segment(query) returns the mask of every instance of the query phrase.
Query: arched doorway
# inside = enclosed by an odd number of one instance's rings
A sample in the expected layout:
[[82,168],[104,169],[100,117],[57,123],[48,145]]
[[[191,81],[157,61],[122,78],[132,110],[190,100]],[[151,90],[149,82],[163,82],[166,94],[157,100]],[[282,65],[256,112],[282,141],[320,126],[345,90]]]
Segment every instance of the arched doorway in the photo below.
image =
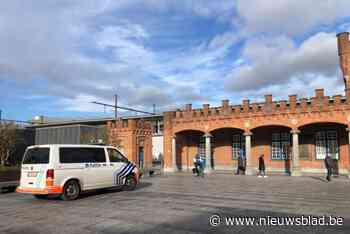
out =
[[237,158],[239,153],[245,154],[245,141],[243,133],[244,131],[240,129],[234,128],[220,128],[210,131],[211,135],[212,163],[213,168],[217,170],[236,170],[237,164]]
[[255,128],[251,130],[252,134],[252,142],[251,159],[251,163],[253,168],[258,168],[258,159],[260,155],[264,155],[264,159],[267,171],[275,173],[290,174],[291,172],[291,161],[292,151],[291,132],[291,128],[286,126],[274,125],[270,125],[266,126],[262,126]]
[[299,138],[299,157],[301,169],[305,173],[325,173],[324,159],[328,153],[332,157],[334,166],[334,174],[336,175],[348,173],[349,162],[348,151],[348,139],[346,129],[346,125],[338,123],[333,123],[326,122],[322,123],[312,123],[298,127],[300,131]]
[[204,132],[196,130],[183,130],[185,131],[177,132],[176,135],[176,164],[178,169],[181,170],[189,171],[194,166],[193,164],[193,160],[196,155],[196,154],[200,154],[205,157],[205,143]]

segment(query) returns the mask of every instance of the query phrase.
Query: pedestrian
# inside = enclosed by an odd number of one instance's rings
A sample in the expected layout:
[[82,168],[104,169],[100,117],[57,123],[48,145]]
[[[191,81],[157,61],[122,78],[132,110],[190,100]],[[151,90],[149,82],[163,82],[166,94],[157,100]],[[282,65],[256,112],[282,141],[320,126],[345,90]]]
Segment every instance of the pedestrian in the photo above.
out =
[[267,177],[265,171],[265,167],[264,156],[263,154],[259,156],[258,162],[259,170],[258,177]]
[[193,159],[194,168],[192,169],[193,173],[193,174],[197,174],[198,177],[198,166],[199,168],[198,162],[199,156],[197,153]]
[[204,177],[204,173],[205,161],[204,157],[201,155],[199,155],[197,163],[198,165],[198,176]]
[[242,168],[241,166],[242,173],[244,176],[246,171],[246,167],[247,161],[246,163],[246,158],[242,151],[241,150],[242,164]]
[[205,161],[204,157],[198,154],[197,153],[194,159],[195,171],[197,175],[197,176],[201,176],[204,177],[204,171]]
[[327,178],[326,176],[327,181],[331,181],[332,171],[333,165],[333,161],[329,154],[327,154],[324,160],[326,169],[327,169]]
[[235,175],[239,175],[240,173],[242,162],[242,160],[241,155],[239,150],[237,153],[237,169]]
[[246,159],[242,151],[238,151],[237,154],[238,154],[237,157],[237,170],[235,174],[237,175],[241,174],[245,174],[246,164]]

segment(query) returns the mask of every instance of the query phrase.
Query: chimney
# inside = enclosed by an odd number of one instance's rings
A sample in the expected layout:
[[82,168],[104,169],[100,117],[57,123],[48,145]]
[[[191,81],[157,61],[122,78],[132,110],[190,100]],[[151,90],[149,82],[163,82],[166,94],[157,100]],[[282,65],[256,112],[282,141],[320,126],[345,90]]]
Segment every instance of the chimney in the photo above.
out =
[[350,52],[349,41],[349,32],[342,32],[338,34],[337,35],[338,53],[339,56],[346,54]]
[[350,82],[349,78],[350,74],[350,47],[349,36],[349,32],[343,32],[338,34],[337,35],[338,53],[339,57],[340,67],[342,71],[344,81],[345,85],[345,90],[347,97],[348,100],[349,98],[347,89],[349,89],[350,87]]

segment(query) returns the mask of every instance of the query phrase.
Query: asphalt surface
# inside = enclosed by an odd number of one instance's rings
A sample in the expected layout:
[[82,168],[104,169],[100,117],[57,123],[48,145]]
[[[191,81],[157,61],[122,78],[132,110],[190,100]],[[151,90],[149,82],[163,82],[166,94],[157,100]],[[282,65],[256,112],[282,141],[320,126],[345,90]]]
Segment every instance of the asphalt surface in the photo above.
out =
[[[301,177],[273,176],[266,178],[259,178],[251,176],[240,176],[213,174],[200,179],[189,174],[179,174],[159,177],[145,178],[135,191],[106,190],[89,192],[83,195],[76,201],[67,202],[52,198],[39,201],[30,195],[19,194],[15,193],[0,194],[0,233],[146,233],[234,233],[238,232],[245,233],[350,233],[350,179],[336,179],[329,184],[319,177]],[[240,217],[247,216],[251,217],[278,218],[295,216],[300,218],[302,214],[305,218],[309,215],[315,216],[330,215],[343,221],[342,225],[329,226],[292,226],[282,225],[276,226],[226,225],[226,218],[231,216]],[[211,226],[208,218],[215,214],[219,215],[221,223],[216,222],[217,226]]]

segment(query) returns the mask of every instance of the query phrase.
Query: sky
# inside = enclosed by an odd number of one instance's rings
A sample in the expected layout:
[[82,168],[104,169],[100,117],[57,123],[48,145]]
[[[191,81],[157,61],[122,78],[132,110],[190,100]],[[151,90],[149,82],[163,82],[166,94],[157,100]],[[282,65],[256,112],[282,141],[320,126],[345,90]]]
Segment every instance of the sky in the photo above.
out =
[[350,30],[350,0],[156,0],[68,0],[28,1],[13,0],[2,2],[0,10],[0,107],[2,118],[28,120],[38,115],[63,118],[98,117],[114,116],[112,110],[90,103],[96,101],[114,104],[113,95],[118,94],[118,104],[151,112],[155,103],[157,112],[181,108],[189,102],[196,108],[207,102],[212,106],[220,106],[223,99],[229,99],[232,104],[240,104],[244,98],[254,102],[264,101],[264,94],[272,94],[274,100],[287,99],[289,94],[297,94],[299,98],[313,96],[315,88],[324,88],[326,95],[344,94],[344,86],[338,62],[336,38],[337,33]]

